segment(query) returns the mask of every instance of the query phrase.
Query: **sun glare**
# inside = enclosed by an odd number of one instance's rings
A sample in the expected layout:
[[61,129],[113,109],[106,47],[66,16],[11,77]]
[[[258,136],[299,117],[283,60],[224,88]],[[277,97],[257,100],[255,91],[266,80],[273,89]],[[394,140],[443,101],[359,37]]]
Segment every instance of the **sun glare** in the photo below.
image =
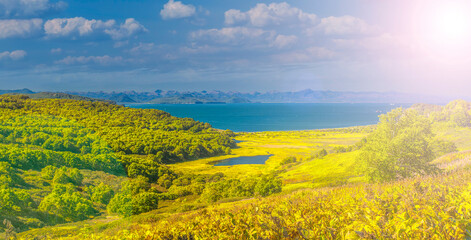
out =
[[432,53],[438,55],[446,57],[461,57],[466,55],[471,46],[471,17],[469,13],[471,12],[471,4],[467,1],[425,1],[418,10],[416,15],[415,30],[416,39],[420,45]]
[[441,9],[441,14],[438,14],[432,22],[436,27],[436,33],[441,39],[453,42],[461,41],[469,37],[470,31],[469,25],[470,19],[464,8],[456,5],[448,5]]

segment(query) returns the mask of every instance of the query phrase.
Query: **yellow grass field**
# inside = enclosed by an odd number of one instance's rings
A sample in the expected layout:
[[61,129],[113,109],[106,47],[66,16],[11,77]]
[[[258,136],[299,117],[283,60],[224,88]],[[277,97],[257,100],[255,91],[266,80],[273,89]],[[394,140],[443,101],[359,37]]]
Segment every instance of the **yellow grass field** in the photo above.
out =
[[[357,152],[331,154],[323,158],[314,158],[315,154],[322,149],[326,149],[329,152],[333,152],[335,147],[342,146],[347,147],[356,143],[366,136],[366,133],[356,132],[349,132],[344,129],[337,130],[319,130],[264,132],[242,133],[238,134],[235,138],[238,142],[238,148],[233,149],[230,155],[214,157],[170,165],[174,170],[193,173],[206,174],[212,174],[220,172],[231,178],[242,178],[249,177],[253,175],[269,173],[273,171],[280,170],[286,172],[280,175],[283,179],[284,183],[284,189],[288,190],[303,187],[316,187],[330,185],[335,177],[334,183],[340,179],[340,182],[346,181],[351,175],[349,172],[353,166],[353,161]],[[264,165],[213,166],[215,162],[234,157],[247,156],[267,155],[269,154],[273,155],[268,159]],[[281,162],[288,157],[296,157],[299,162],[295,164],[290,164],[286,166],[280,166]]]

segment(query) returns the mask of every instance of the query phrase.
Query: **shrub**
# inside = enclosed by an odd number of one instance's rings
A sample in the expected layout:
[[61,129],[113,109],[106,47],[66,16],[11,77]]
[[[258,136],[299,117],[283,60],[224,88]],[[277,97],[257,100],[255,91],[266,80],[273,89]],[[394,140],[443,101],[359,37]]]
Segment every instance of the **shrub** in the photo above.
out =
[[132,206],[133,206],[132,210],[132,214],[138,214],[150,211],[158,208],[159,194],[154,192],[142,192],[132,197]]
[[47,180],[52,180],[54,178],[57,167],[50,165],[45,167],[41,170],[41,174],[42,178],[43,178]]
[[292,156],[288,157],[282,160],[280,164],[283,165],[284,165],[297,162],[297,161],[296,157]]
[[155,209],[158,205],[157,206],[159,196],[156,192],[150,191],[150,185],[145,177],[140,176],[135,179],[131,179],[131,180],[123,183],[121,191],[115,195],[110,201],[107,207],[108,212],[112,213],[116,213],[122,216],[127,217],[132,215],[141,213]]
[[71,184],[64,185],[62,184],[55,184],[53,191],[42,200],[39,206],[39,210],[51,213],[61,217],[68,221],[77,221],[86,219],[96,214],[97,212],[93,207],[91,201],[87,200],[81,194],[75,190],[75,187]]
[[315,154],[315,158],[322,158],[327,155],[328,155],[328,152],[324,149],[323,149],[319,151]]
[[105,205],[108,204],[114,195],[114,191],[113,190],[109,185],[105,185],[104,183],[99,183],[101,184],[91,189],[91,193],[92,191],[91,198],[91,199],[93,202],[105,204]]
[[275,193],[281,192],[282,186],[282,181],[274,176],[270,175],[271,176],[263,176],[257,183],[254,190],[255,192],[256,193],[264,197]]

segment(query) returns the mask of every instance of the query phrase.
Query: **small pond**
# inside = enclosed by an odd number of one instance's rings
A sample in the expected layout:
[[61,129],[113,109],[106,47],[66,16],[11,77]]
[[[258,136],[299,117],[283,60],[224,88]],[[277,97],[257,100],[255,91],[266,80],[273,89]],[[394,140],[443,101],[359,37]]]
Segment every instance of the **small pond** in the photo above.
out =
[[218,162],[213,166],[228,166],[246,164],[265,164],[266,160],[268,160],[269,157],[274,156],[271,154],[269,155],[247,156],[245,156],[226,159]]

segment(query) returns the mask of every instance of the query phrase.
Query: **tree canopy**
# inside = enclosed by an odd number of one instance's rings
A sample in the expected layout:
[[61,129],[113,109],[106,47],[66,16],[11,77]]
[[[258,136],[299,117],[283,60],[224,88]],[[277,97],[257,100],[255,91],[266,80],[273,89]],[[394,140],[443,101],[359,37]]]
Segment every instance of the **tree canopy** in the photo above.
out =
[[387,114],[380,116],[380,121],[376,129],[366,140],[359,158],[360,169],[370,181],[386,181],[430,173],[437,170],[434,165],[428,164],[435,158],[435,152],[440,150],[433,147],[447,146],[449,151],[454,149],[446,144],[437,144],[432,131],[430,120],[413,110],[404,110],[400,108],[393,110]]

